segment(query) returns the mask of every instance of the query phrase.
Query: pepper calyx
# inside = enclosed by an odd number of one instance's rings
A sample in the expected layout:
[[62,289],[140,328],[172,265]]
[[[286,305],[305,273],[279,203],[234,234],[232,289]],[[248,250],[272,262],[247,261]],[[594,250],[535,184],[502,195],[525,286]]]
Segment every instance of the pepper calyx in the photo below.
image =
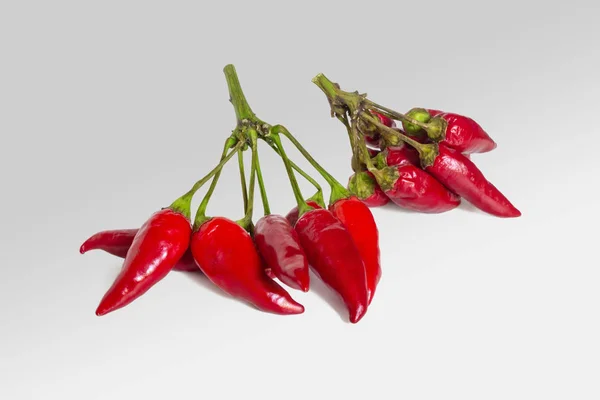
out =
[[381,169],[374,169],[369,171],[374,175],[376,181],[384,192],[388,191],[393,188],[399,177],[398,167],[386,167]]

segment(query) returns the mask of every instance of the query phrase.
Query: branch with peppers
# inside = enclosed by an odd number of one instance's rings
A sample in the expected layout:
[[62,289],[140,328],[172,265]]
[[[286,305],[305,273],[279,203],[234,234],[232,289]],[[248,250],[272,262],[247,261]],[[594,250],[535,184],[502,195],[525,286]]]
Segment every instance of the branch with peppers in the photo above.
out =
[[[469,154],[489,152],[496,148],[496,144],[477,122],[465,116],[433,109],[415,108],[404,114],[371,101],[365,94],[347,92],[320,73],[312,80],[326,95],[331,107],[331,114],[344,124],[348,133],[353,154],[351,163],[354,173],[350,178],[348,186],[354,194],[371,206],[381,206],[391,201],[400,207],[426,213],[441,213],[457,208],[463,198],[479,209],[494,216],[508,218],[521,216],[520,211],[487,179],[470,158]],[[396,120],[402,124],[403,129],[396,128]]]
[[[109,230],[97,233],[83,243],[79,252],[99,249],[124,258],[122,270],[99,304],[95,314],[100,316],[122,308],[141,296],[173,270],[201,272],[215,285],[231,296],[246,302],[263,311],[284,315],[304,313],[304,309],[277,281],[291,288],[307,292],[310,286],[309,268],[342,298],[347,308],[349,321],[355,324],[364,316],[373,297],[381,275],[377,227],[369,208],[351,193],[319,164],[285,126],[269,124],[256,116],[245,98],[234,67],[228,64],[224,70],[237,121],[236,127],[225,142],[219,163],[187,192],[167,207],[156,212],[138,229]],[[280,156],[296,200],[296,206],[285,216],[271,213],[259,157],[259,142]],[[237,155],[245,216],[236,221],[222,216],[207,216],[207,209],[224,166]],[[324,201],[322,188],[314,178],[288,158],[283,141],[293,144],[332,189],[328,207]],[[194,194],[210,180],[210,185],[192,221],[190,208]],[[297,184],[296,173],[315,185],[316,193],[306,200]],[[263,216],[254,224],[254,199],[257,185],[263,205]],[[244,164],[245,151],[251,152],[250,173],[247,180]]]
[[[96,315],[101,316],[124,307],[140,297],[172,271],[200,272],[224,292],[263,311],[282,315],[301,314],[305,310],[279,283],[307,293],[310,287],[309,268],[341,298],[346,305],[349,322],[356,323],[364,316],[374,297],[381,275],[378,229],[369,207],[381,205],[391,201],[403,207],[430,213],[444,212],[457,207],[463,197],[483,210],[498,216],[513,217],[521,214],[483,175],[469,159],[468,153],[490,151],[497,145],[474,121],[462,116],[433,110],[413,109],[405,115],[374,103],[361,94],[345,92],[321,74],[313,80],[328,97],[332,112],[346,127],[353,153],[352,162],[353,173],[346,188],[321,166],[285,126],[270,124],[258,118],[251,109],[242,90],[234,66],[228,65],[224,70],[237,122],[236,127],[226,140],[218,164],[169,206],[156,212],[138,229],[107,230],[94,234],[79,247],[82,254],[92,250],[102,250],[124,259],[121,271],[98,305]],[[259,143],[276,152],[280,157],[296,201],[295,205],[285,217],[271,212],[260,164]],[[240,220],[207,215],[207,210],[224,166],[236,156],[238,164],[244,213]],[[330,198],[326,206],[320,183],[287,157],[284,141],[294,146],[330,187]],[[317,192],[306,200],[299,187],[296,173],[314,185]],[[192,220],[191,202],[198,191],[210,181],[210,185]],[[263,207],[263,214],[254,225],[254,201],[257,184]],[[251,153],[250,174],[246,176],[244,157],[246,150]],[[404,130],[396,128],[394,120],[402,122]]]

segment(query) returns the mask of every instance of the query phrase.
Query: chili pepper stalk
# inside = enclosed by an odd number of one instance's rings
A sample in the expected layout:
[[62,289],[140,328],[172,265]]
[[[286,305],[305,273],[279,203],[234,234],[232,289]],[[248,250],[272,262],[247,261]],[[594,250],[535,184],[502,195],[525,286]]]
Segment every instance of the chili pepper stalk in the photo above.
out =
[[353,111],[367,109],[386,117],[408,123],[424,130],[433,141],[438,142],[444,139],[447,125],[446,121],[441,118],[434,117],[425,123],[405,114],[390,109],[373,102],[367,98],[367,94],[360,94],[357,92],[347,92],[340,89],[339,85],[331,81],[321,73],[313,78],[313,82],[325,93],[332,108],[332,115],[334,116],[343,110],[346,109],[351,111],[351,116]]
[[380,119],[374,116],[370,111],[371,110],[386,116],[408,122],[420,127],[436,138],[436,141],[443,139],[443,134],[439,132],[445,132],[446,126],[445,120],[433,118],[430,122],[426,124],[409,117],[405,115],[386,108],[368,100],[366,94],[352,93],[341,90],[338,85],[332,82],[322,74],[318,74],[312,81],[325,93],[332,108],[332,114],[336,116],[340,113],[348,113],[352,118],[353,124],[367,123],[376,127],[388,143],[395,145],[402,141],[415,148],[419,153],[423,167],[432,165],[438,153],[437,143],[427,144],[422,144],[396,130],[381,123]]

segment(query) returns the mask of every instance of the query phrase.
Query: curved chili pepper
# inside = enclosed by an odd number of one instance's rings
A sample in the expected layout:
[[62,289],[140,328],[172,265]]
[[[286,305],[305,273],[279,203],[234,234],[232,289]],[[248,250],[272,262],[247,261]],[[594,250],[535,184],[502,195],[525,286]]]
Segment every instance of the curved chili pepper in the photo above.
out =
[[357,248],[364,263],[368,293],[368,304],[370,304],[373,298],[382,273],[381,268],[380,261],[379,238],[378,229],[371,212],[368,207],[355,197],[346,198],[337,201],[329,207],[330,210],[336,218],[342,222],[350,234]]
[[[425,213],[442,213],[458,207],[461,201],[460,197],[450,191],[431,175],[424,171],[418,166],[419,158],[418,151],[408,146],[401,146],[389,147],[376,159],[380,172],[376,175],[382,189],[392,202],[404,208]],[[385,161],[381,164],[383,156]]]
[[97,316],[105,315],[110,312],[123,307],[142,295],[155,284],[167,275],[168,273],[182,257],[188,248],[190,240],[191,228],[190,222],[184,215],[169,208],[165,208],[153,214],[138,231],[125,258],[121,272],[103,298],[96,311]]
[[80,253],[84,254],[88,251],[98,249],[124,259],[139,229],[121,229],[119,230],[110,230],[98,232],[87,239],[80,247]]
[[349,319],[351,323],[357,323],[367,311],[369,295],[367,285],[365,267],[359,251],[350,234],[343,224],[329,211],[325,209],[315,209],[307,212],[298,219],[295,227],[311,267],[325,283],[341,296],[349,312]]
[[451,148],[443,144],[439,144],[439,154],[432,165],[424,169],[432,175],[444,185],[457,194],[464,198],[476,207],[486,212],[499,217],[519,217],[522,213],[513,206],[510,202],[493,184],[488,181],[474,163],[463,155],[457,150]]
[[349,179],[348,186],[349,191],[369,207],[375,207],[382,206],[388,203],[389,199],[379,186],[371,172],[367,171],[355,172]]
[[[291,226],[295,226],[299,216],[298,207],[296,206],[290,210],[286,216],[286,219],[290,222]],[[311,207],[314,209],[318,209],[322,208],[318,203],[312,200],[307,200],[306,203]]]
[[[124,259],[139,229],[121,229],[119,230],[110,230],[98,232],[86,240],[80,247],[80,253],[84,254],[89,251],[94,250],[102,250],[110,254]],[[189,247],[182,257],[173,268],[173,270],[187,272],[200,272],[193,258]]]
[[287,219],[281,215],[271,214],[263,217],[257,221],[254,230],[254,239],[259,252],[266,264],[271,270],[273,274],[285,284],[293,288],[301,290],[305,292],[309,291],[309,272],[308,261],[299,241],[298,235]]
[[220,217],[215,217],[207,220],[192,234],[191,248],[194,259],[202,271],[212,282],[231,296],[247,301],[260,310],[280,314],[299,314],[304,312],[304,307],[292,299],[290,295],[280,286],[266,276],[261,260],[251,236],[240,225],[226,218]]

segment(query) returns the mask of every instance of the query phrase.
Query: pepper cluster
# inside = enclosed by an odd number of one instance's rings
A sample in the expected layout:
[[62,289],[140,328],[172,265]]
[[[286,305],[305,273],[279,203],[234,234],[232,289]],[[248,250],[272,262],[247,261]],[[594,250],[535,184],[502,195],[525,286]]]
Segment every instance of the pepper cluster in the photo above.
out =
[[[309,266],[332,289],[339,294],[347,307],[350,322],[356,323],[365,315],[381,276],[378,231],[370,209],[317,163],[296,138],[282,125],[271,125],[257,118],[246,101],[233,66],[228,64],[224,69],[238,124],[226,141],[218,165],[169,206],[154,213],[140,228],[104,231],[92,236],[81,245],[80,252],[99,249],[125,259],[121,271],[99,304],[95,314],[100,316],[124,307],[141,296],[173,270],[201,272],[213,283],[225,292],[254,306],[260,310],[283,315],[304,313],[304,309],[275,279],[292,288],[307,292],[309,288]],[[298,205],[285,217],[271,213],[262,176],[258,152],[258,141],[265,143],[281,157]],[[244,217],[237,221],[222,217],[208,217],[206,211],[223,167],[237,154],[244,205]],[[331,197],[327,208],[318,182],[289,159],[282,143],[282,137],[290,141],[319,173],[331,188]],[[211,184],[198,209],[192,224],[190,208],[192,199],[198,190],[212,178]],[[300,174],[316,187],[317,193],[306,201],[299,188],[295,174]],[[254,194],[257,181],[265,215],[253,224]],[[246,180],[243,155],[249,149],[252,155],[250,178]]]
[[[470,158],[470,154],[488,152],[496,148],[496,142],[472,119],[458,114],[423,108],[414,108],[404,114],[382,106],[368,99],[366,94],[345,92],[320,73],[312,80],[326,95],[330,103],[332,114],[344,124],[348,132],[353,153],[352,166],[354,173],[348,181],[348,189],[369,206],[381,206],[391,201],[400,207],[424,213],[440,213],[455,209],[463,198],[481,210],[495,216],[507,218],[521,216],[520,211],[487,179]],[[402,130],[396,126],[396,121],[401,122]]]

